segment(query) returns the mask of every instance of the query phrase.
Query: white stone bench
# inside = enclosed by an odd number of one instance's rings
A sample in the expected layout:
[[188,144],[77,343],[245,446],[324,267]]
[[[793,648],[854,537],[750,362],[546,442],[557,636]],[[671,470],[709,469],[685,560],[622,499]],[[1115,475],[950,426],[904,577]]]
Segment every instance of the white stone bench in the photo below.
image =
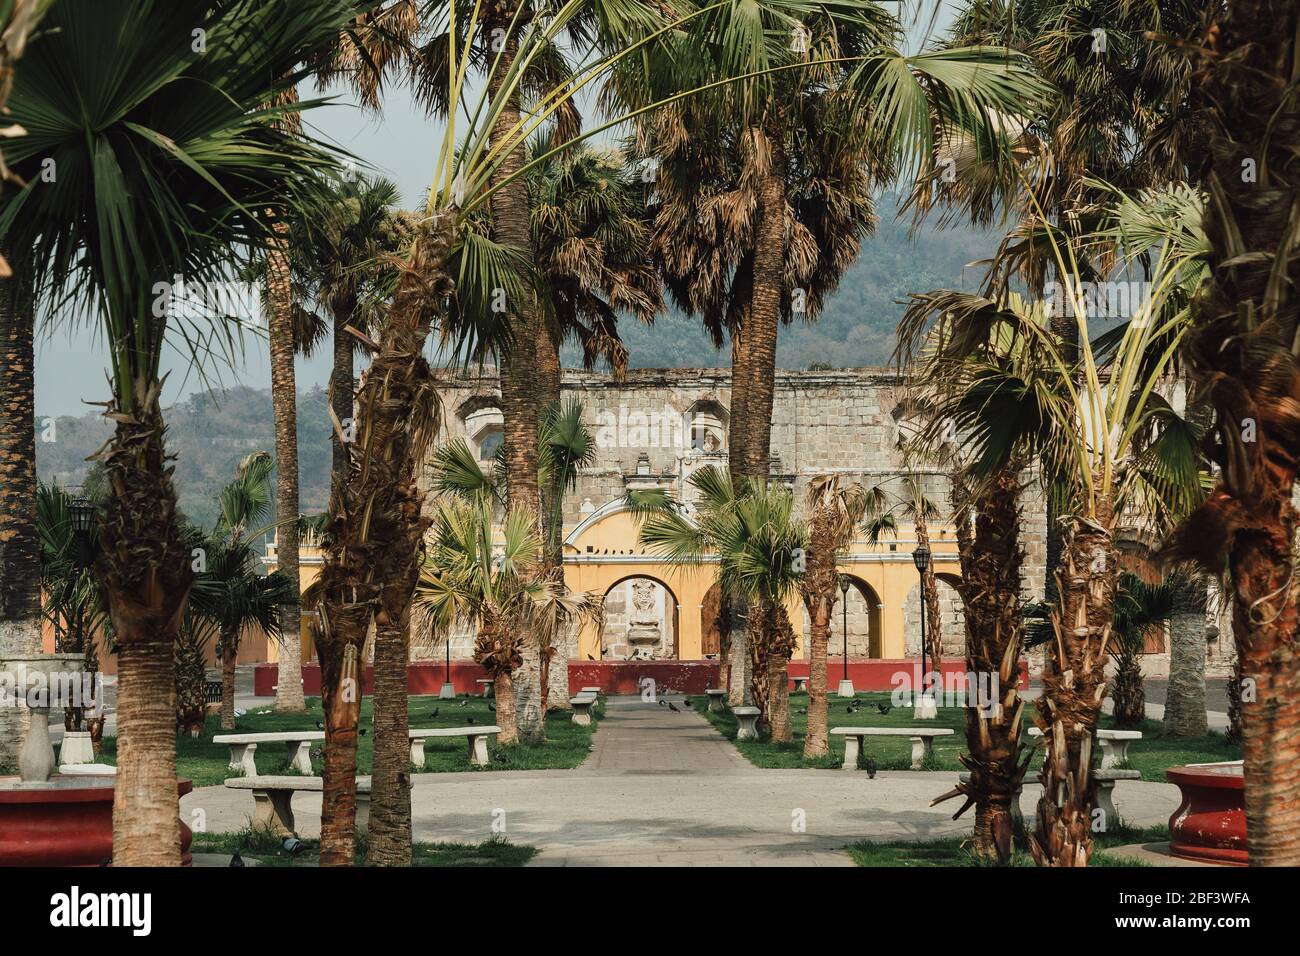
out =
[[[1101,753],[1100,769],[1111,770],[1128,761],[1128,746],[1133,741],[1143,739],[1142,731],[1109,729],[1097,729],[1094,735]],[[1042,730],[1035,726],[1029,729],[1030,736],[1043,737]]]
[[759,708],[751,706],[733,707],[733,713],[738,721],[736,740],[757,740],[759,736],[757,729],[756,722],[760,712]]
[[570,699],[570,704],[572,709],[571,722],[580,726],[589,726],[592,721],[592,710],[597,702],[597,697],[593,694],[582,693]]
[[[295,792],[323,792],[322,777],[280,776],[269,775],[232,778],[225,780],[226,788],[251,790],[254,801],[253,826],[258,829],[267,829],[281,837],[296,836],[292,799]],[[370,776],[358,776],[356,780],[356,830],[363,834],[368,826],[371,780]]]
[[310,744],[325,740],[324,731],[308,731],[278,732],[217,735],[213,737],[213,743],[229,745],[230,751],[228,769],[240,771],[245,777],[256,777],[258,773],[255,763],[255,754],[259,743],[285,743],[289,754],[291,768],[300,773],[310,775],[313,771],[310,755]]
[[482,685],[481,696],[485,698],[494,697],[494,680],[489,678],[476,679],[477,684]]
[[709,698],[709,703],[708,708],[711,712],[720,713],[725,711],[726,707],[726,699],[728,691],[724,688],[721,689],[716,688],[705,691]]
[[794,683],[794,693],[806,692],[809,678],[805,676],[796,676],[791,678]]
[[469,760],[471,764],[478,766],[487,766],[491,763],[488,751],[488,737],[501,732],[500,726],[486,725],[461,728],[410,729],[408,734],[410,741],[410,761],[414,767],[423,768],[425,761],[424,747],[427,739],[466,737]]
[[865,738],[869,736],[905,736],[910,738],[912,744],[911,763],[911,770],[920,770],[925,760],[933,755],[933,741],[935,737],[953,735],[953,730],[948,728],[879,727],[838,727],[830,730],[830,736],[843,736],[845,740],[845,753],[842,769],[852,771],[857,769],[858,756],[865,746]]
[[600,687],[595,686],[581,687],[580,694],[591,694],[599,697],[603,693]]

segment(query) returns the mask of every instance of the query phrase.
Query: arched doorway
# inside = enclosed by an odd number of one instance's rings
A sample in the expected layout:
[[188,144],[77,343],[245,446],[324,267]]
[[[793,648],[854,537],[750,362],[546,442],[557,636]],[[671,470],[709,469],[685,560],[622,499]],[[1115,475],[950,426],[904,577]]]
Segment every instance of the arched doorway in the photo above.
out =
[[[850,658],[879,658],[883,657],[882,640],[881,600],[870,584],[857,576],[847,574],[851,586],[845,597],[837,593],[835,606],[832,612],[828,653],[834,657],[843,657],[845,649],[844,631],[847,617],[848,636],[847,649]],[[809,653],[811,623],[805,607],[802,611],[803,658],[807,660]]]
[[677,657],[679,645],[678,602],[675,593],[663,582],[650,576],[630,575],[614,583],[605,593],[603,623],[600,637],[601,659],[608,660],[651,659],[672,659]]
[[[960,580],[957,576],[945,573],[935,574],[940,613],[942,653],[944,657],[964,658],[966,651],[966,638],[964,620],[964,606],[957,588]],[[907,657],[920,657],[920,651],[921,611],[920,586],[918,582],[908,593],[904,608],[905,652]]]
[[716,658],[721,652],[721,616],[722,593],[719,583],[714,583],[705,594],[700,609],[701,656],[708,658],[711,654]]

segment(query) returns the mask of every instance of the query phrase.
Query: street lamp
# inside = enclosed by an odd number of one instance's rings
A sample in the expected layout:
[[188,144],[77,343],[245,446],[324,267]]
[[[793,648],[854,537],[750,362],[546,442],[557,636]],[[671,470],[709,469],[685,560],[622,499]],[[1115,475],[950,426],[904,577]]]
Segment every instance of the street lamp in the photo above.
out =
[[838,584],[842,600],[843,641],[844,649],[843,678],[840,683],[838,693],[841,698],[851,698],[855,696],[855,689],[849,677],[848,662],[847,599],[847,595],[851,585],[848,575],[840,575]]
[[912,553],[914,564],[918,571],[920,582],[921,629],[920,640],[922,662],[921,695],[914,707],[914,718],[933,718],[938,715],[933,698],[927,693],[928,673],[927,635],[925,573],[930,563],[931,551],[923,545],[919,545]]
[[450,675],[450,650],[451,634],[447,633],[445,640],[446,647],[445,668],[445,679],[440,689],[439,695],[439,699],[455,699],[456,693]]

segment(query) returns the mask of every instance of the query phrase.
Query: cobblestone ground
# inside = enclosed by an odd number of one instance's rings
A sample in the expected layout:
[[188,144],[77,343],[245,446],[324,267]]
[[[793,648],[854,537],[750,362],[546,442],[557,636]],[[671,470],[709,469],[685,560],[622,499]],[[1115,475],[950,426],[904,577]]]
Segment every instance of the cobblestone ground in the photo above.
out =
[[[952,773],[882,772],[873,780],[864,773],[823,770],[761,770],[750,766],[698,713],[672,711],[631,698],[612,698],[589,758],[578,770],[437,774],[415,775],[413,791],[414,838],[421,841],[480,841],[500,832],[514,842],[537,846],[541,851],[533,865],[785,865],[850,866],[842,847],[859,839],[924,839],[966,832],[970,823],[950,820],[953,804],[930,808],[929,801],[952,786]],[[228,831],[245,827],[253,805],[248,792],[211,787],[199,789],[181,801],[186,818],[202,807],[209,830]],[[1138,826],[1163,823],[1177,806],[1177,789],[1167,784],[1120,782],[1115,799],[1125,818]],[[315,837],[319,831],[320,796],[300,795],[294,805],[300,835]],[[1025,789],[1021,808],[1030,817],[1040,788],[1032,784]]]

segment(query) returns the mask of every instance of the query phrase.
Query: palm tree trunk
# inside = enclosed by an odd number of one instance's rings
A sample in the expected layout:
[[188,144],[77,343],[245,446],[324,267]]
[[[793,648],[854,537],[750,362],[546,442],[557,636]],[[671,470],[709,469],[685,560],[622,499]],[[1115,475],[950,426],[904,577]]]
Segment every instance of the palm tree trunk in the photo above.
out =
[[832,602],[826,595],[807,601],[810,623],[808,702],[807,727],[803,751],[805,758],[824,757],[829,754],[828,725],[828,648],[831,628],[830,619],[833,607]]
[[[1028,761],[1021,763],[1022,700],[1017,693],[1018,667],[1022,636],[1019,589],[1023,550],[1020,544],[1019,482],[1015,468],[1007,468],[992,481],[990,491],[974,503],[975,523],[973,530],[964,509],[958,512],[956,529],[963,577],[959,588],[964,607],[968,672],[976,676],[976,687],[968,688],[965,715],[967,753],[959,758],[970,774],[968,781],[934,802],[960,795],[976,807],[972,849],[981,858],[1007,863],[1021,835],[1015,832],[1011,805],[1020,788]],[[962,505],[964,494],[959,480],[954,483],[954,500]]]
[[[546,368],[545,359],[539,361],[537,344],[544,334],[533,299],[526,295],[522,301],[508,303],[514,345],[501,355],[501,400],[507,493],[510,507],[533,517],[539,530],[545,526],[538,476],[539,378]],[[494,239],[529,254],[532,244],[527,177],[520,176],[494,194],[491,204]],[[544,733],[540,683],[540,651],[535,634],[525,634],[523,650],[524,663],[519,674],[520,729],[525,739],[540,740]],[[518,52],[509,17],[502,22],[484,20],[487,30],[502,29],[506,39],[499,66],[488,79],[489,99],[494,103],[499,99],[501,84]],[[491,138],[494,143],[506,140],[520,119],[518,93],[509,96],[500,111]],[[522,168],[526,156],[522,141],[503,158],[491,179],[494,184],[507,180]]]
[[366,860],[368,865],[391,866],[410,866],[411,857],[412,826],[411,819],[411,781],[407,671],[409,655],[409,614],[395,626],[387,625],[377,628],[375,641],[373,719],[374,748],[371,805]]
[[[290,277],[286,243],[287,223],[275,222],[276,238],[268,244],[267,257],[268,316],[276,463],[277,569],[293,583],[295,594],[300,591],[299,552],[297,520],[299,512],[299,476],[297,442],[295,354]],[[293,713],[305,711],[301,672],[300,605],[297,601],[280,607],[281,642],[277,670],[276,711]]]
[[1136,652],[1122,655],[1115,672],[1112,689],[1113,706],[1112,710],[1116,723],[1122,727],[1135,727],[1145,720],[1145,697],[1140,657]]
[[[345,329],[351,323],[356,304],[350,296],[339,302],[333,317],[332,341],[333,357],[329,386],[330,404],[335,416],[346,428],[352,419],[354,411],[354,350],[355,340]],[[331,432],[333,480],[346,480],[348,465],[347,450],[338,432]]]
[[157,400],[157,384],[134,382],[135,403],[128,411],[120,399],[108,410],[118,416],[115,433],[103,458],[108,484],[115,492],[108,500],[96,569],[106,595],[118,645],[117,764],[113,819],[114,864],[120,866],[176,866],[180,864],[179,810],[176,777],[176,720],[175,649],[180,621],[192,581],[190,552],[181,542],[176,514],[176,500],[164,447],[165,428]]
[[785,289],[786,204],[786,156],[782,135],[770,131],[756,132],[755,140],[766,142],[769,155],[766,168],[759,173],[754,252],[754,278],[746,331],[746,366],[748,383],[746,398],[746,444],[743,450],[744,474],[765,479],[770,471],[770,440],[774,393],[777,338]]
[[[16,303],[15,283],[8,280],[0,290],[0,663],[8,656],[27,656],[41,652],[40,549],[36,510],[37,484],[35,456],[34,373],[33,323],[30,311]],[[0,707],[0,772],[16,766],[18,752],[25,734],[29,713],[25,707]]]
[[351,865],[354,859],[356,740],[361,692],[359,663],[371,623],[385,634],[385,643],[394,639],[391,622],[405,621],[419,569],[418,553],[429,521],[421,512],[422,497],[415,475],[441,419],[432,372],[422,353],[429,331],[454,283],[444,268],[452,243],[456,210],[436,209],[417,236],[393,297],[379,350],[358,393],[356,440],[348,482],[334,482],[331,493],[329,528],[330,542],[319,581],[321,621],[317,634],[327,726],[321,847],[321,865]]
[[233,730],[235,726],[235,682],[238,634],[227,631],[221,635],[222,693],[220,716],[220,727],[224,730]]
[[1040,777],[1045,791],[1039,801],[1031,851],[1039,865],[1058,867],[1087,866],[1092,849],[1091,804],[1095,787],[1091,769],[1092,744],[1105,693],[1106,644],[1112,619],[1118,563],[1112,540],[1113,509],[1109,500],[1099,499],[1090,521],[1076,521],[1067,531],[1059,575],[1061,593],[1053,619],[1054,640],[1048,643],[1048,668],[1043,674],[1044,693],[1038,704],[1038,722],[1046,737],[1047,751]]
[[496,736],[499,745],[510,745],[518,743],[520,738],[516,709],[512,674],[508,671],[499,671],[494,678],[494,692],[497,703],[496,720],[502,731]]

